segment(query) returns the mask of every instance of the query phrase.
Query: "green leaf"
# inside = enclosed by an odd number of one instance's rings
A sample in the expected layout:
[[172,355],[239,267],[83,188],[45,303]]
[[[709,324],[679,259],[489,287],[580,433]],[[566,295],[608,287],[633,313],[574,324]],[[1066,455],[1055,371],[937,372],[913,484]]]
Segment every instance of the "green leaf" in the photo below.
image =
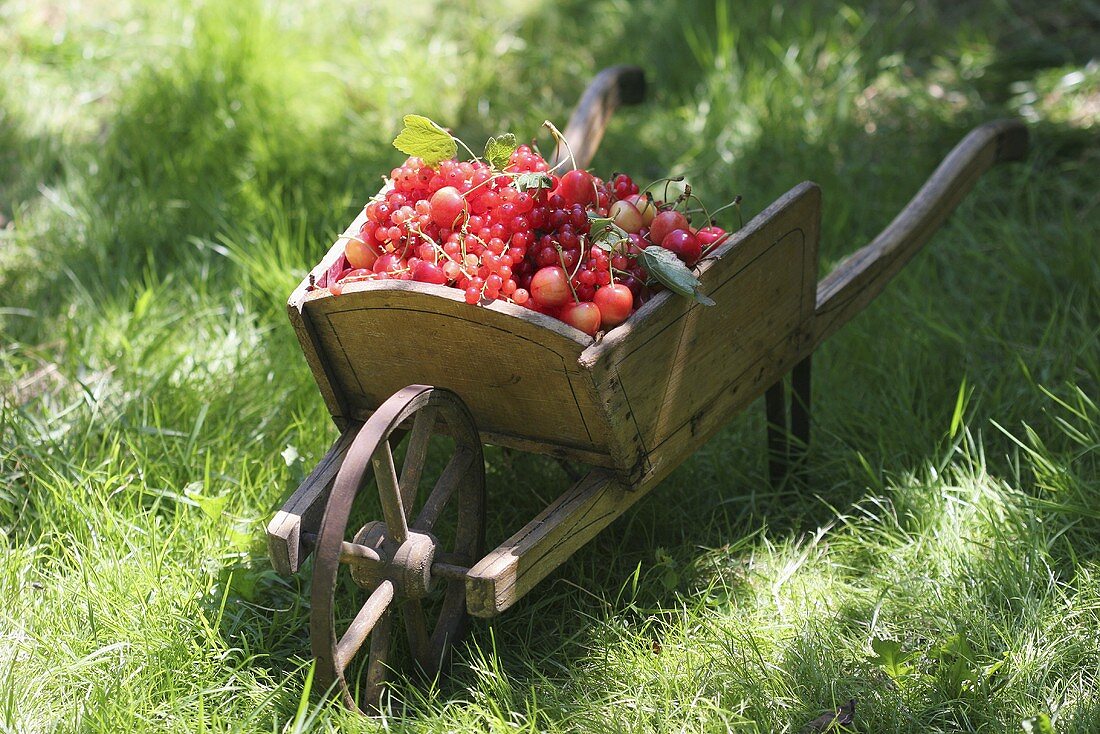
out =
[[210,520],[216,520],[221,516],[225,506],[228,501],[228,496],[210,496],[202,494],[201,490],[203,486],[202,482],[195,481],[188,484],[184,489],[184,495],[196,505]]
[[716,302],[708,296],[697,290],[693,293],[694,300],[702,305],[707,306],[712,306],[716,305]]
[[674,253],[662,247],[656,246],[649,246],[639,255],[639,259],[648,273],[671,290],[686,297],[693,298],[703,305],[714,305],[714,301],[697,290],[701,283]]
[[407,115],[403,117],[404,127],[393,142],[394,147],[410,156],[420,157],[428,166],[435,167],[441,161],[456,157],[457,146],[453,137],[440,126],[428,118],[418,115]]
[[976,655],[964,636],[957,634],[947,639],[935,654],[939,662],[939,673],[952,691],[957,694],[967,690],[973,689],[981,678],[981,667],[978,665]]
[[1026,734],[1055,734],[1055,730],[1047,714],[1042,713],[1038,715],[1021,721],[1022,731]]
[[613,251],[614,245],[628,240],[627,232],[615,224],[611,218],[600,216],[589,210],[588,215],[590,223],[589,238],[594,245],[608,252]]
[[515,135],[510,132],[496,137],[490,137],[486,143],[483,157],[493,169],[502,170],[508,166],[511,156],[517,147],[517,141]]
[[875,638],[871,641],[872,648],[877,655],[870,661],[881,668],[892,679],[896,682],[913,672],[914,668],[908,663],[916,657],[916,653],[903,653],[899,642]]
[[553,186],[553,181],[549,174],[542,172],[524,172],[515,177],[515,184],[517,188],[522,190],[543,189],[551,189]]

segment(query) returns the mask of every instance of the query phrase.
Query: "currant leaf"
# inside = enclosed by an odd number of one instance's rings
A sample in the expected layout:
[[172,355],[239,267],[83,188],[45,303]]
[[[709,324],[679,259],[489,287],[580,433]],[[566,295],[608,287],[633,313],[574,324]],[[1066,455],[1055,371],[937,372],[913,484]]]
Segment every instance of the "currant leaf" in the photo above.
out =
[[649,246],[640,253],[638,258],[648,273],[675,293],[694,299],[703,305],[714,305],[714,301],[696,289],[702,284],[674,253],[662,247],[656,246]]
[[515,185],[519,190],[548,189],[553,188],[553,180],[546,172],[524,172],[515,177]]
[[615,224],[611,218],[600,216],[589,210],[590,232],[589,237],[593,244],[601,249],[609,252],[613,250],[615,244],[628,240],[627,232]]
[[403,119],[404,127],[393,141],[394,147],[407,155],[421,158],[427,166],[436,167],[441,161],[456,157],[457,146],[453,137],[439,125],[426,117],[418,115],[405,115]]
[[502,170],[508,166],[511,156],[518,146],[517,140],[514,134],[508,133],[498,136],[490,137],[486,143],[483,155],[484,160],[494,169]]

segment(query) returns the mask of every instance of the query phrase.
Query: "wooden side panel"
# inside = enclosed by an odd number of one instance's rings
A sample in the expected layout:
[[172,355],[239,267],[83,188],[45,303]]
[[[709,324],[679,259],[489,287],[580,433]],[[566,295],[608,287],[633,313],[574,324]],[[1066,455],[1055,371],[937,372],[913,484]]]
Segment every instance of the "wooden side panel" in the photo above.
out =
[[366,220],[365,209],[357,217],[346,229],[342,237],[333,244],[322,260],[318,263],[295,289],[288,300],[287,307],[288,316],[308,364],[328,409],[337,425],[342,429],[347,425],[347,407],[337,390],[334,379],[323,360],[316,333],[303,313],[303,303],[310,296],[312,284],[320,282],[327,272],[343,255],[345,243],[344,237],[355,235]]
[[640,498],[644,493],[627,491],[607,472],[593,470],[564,493],[522,529],[478,562],[466,575],[467,609],[474,616],[491,617],[508,608]]
[[700,267],[701,289],[717,303],[707,307],[667,292],[652,301],[609,339],[586,350],[581,362],[592,366],[597,384],[619,384],[625,406],[612,408],[611,423],[619,432],[622,444],[635,440],[643,460],[635,469],[632,479],[655,475],[684,460],[738,410],[751,402],[802,358],[811,341],[811,323],[814,314],[821,192],[809,181],[787,193],[758,216]]
[[590,372],[579,365],[578,357],[590,340],[586,335],[548,317],[503,302],[484,307],[470,307],[457,289],[410,282],[381,281],[348,285],[338,297],[319,289],[304,296],[303,313],[315,336],[318,353],[348,418],[362,420],[394,392],[413,382],[453,389],[468,404],[486,441],[574,458],[602,466],[611,466],[608,419],[598,403]]

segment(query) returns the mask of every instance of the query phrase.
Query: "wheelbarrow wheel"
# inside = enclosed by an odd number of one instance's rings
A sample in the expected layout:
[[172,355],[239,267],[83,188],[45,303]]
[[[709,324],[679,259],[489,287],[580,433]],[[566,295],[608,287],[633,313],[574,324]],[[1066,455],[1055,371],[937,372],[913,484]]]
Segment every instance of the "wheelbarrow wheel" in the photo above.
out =
[[[312,652],[316,660],[315,678],[323,687],[335,686],[347,707],[362,712],[376,709],[387,677],[395,612],[402,617],[413,659],[427,676],[435,676],[447,662],[452,645],[464,634],[468,621],[465,594],[465,572],[484,554],[484,464],[479,434],[469,411],[457,395],[445,389],[416,385],[401,390],[384,402],[357,433],[338,472],[318,532],[311,595],[310,635]],[[356,585],[371,592],[341,635],[334,610],[340,567],[347,566]],[[418,507],[417,497],[432,434],[442,432],[454,440],[454,450],[430,492]],[[384,521],[369,522],[348,538],[348,524],[354,499],[373,474],[378,488]],[[349,676],[349,666],[368,642],[369,657],[357,676]],[[398,476],[392,450],[404,436],[408,432],[404,462]],[[440,609],[433,621],[425,611],[425,598],[442,591]],[[440,541],[434,531],[440,524],[447,524],[447,542]]]

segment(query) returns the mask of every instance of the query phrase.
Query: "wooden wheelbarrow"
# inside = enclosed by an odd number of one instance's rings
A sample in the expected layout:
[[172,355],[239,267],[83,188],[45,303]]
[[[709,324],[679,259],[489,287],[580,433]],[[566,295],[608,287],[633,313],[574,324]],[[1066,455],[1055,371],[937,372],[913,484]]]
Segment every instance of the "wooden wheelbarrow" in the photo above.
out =
[[[388,670],[394,617],[401,616],[411,655],[428,675],[438,672],[471,616],[492,617],[507,609],[684,461],[736,413],[765,393],[773,474],[810,439],[810,358],[817,346],[867,305],[933,234],[989,166],[1024,157],[1028,136],[1021,122],[1000,121],[978,127],[960,142],[885,231],[817,282],[821,195],[814,182],[802,182],[774,202],[697,266],[700,290],[716,303],[709,308],[665,290],[598,342],[554,318],[502,301],[471,307],[456,288],[392,280],[348,284],[339,296],[316,286],[342,257],[342,238],[288,299],[289,316],[328,409],[342,432],[329,451],[268,525],[270,556],[276,571],[292,575],[314,553],[309,623],[318,682],[337,689],[346,705],[358,711],[376,705]],[[486,551],[483,442],[585,463],[592,469],[510,538]],[[602,71],[587,88],[566,130],[579,166],[587,166],[615,107],[642,101],[645,83],[640,68],[616,67]],[[341,567],[367,595],[349,622],[339,623],[334,610]],[[372,477],[379,493],[382,519],[349,526],[353,500]],[[431,437],[447,436],[450,455],[432,486],[423,477]],[[783,385],[791,374],[789,409]],[[358,233],[363,214],[345,232]]]

